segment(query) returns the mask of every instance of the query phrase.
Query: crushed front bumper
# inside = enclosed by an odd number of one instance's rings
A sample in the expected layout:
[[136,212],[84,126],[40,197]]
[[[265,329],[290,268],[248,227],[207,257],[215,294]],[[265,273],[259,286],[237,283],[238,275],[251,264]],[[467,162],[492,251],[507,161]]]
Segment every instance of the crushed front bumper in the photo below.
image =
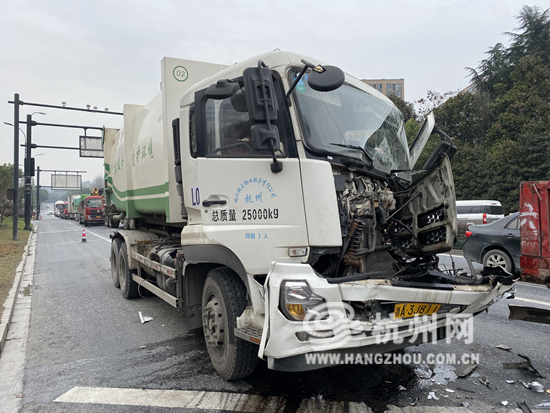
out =
[[[367,280],[332,284],[317,275],[309,265],[273,263],[264,285],[265,321],[258,356],[267,358],[269,368],[279,370],[303,371],[327,366],[305,363],[305,355],[314,353],[339,352],[347,353],[386,352],[443,338],[445,333],[447,317],[455,316],[464,318],[482,311],[500,299],[504,293],[512,289],[514,285],[455,285],[442,289],[417,288],[392,286],[389,280]],[[340,319],[335,327],[333,336],[321,338],[312,336],[307,332],[326,331],[319,322],[289,320],[280,309],[280,292],[283,281],[306,281],[314,293],[324,298],[327,303],[328,322]],[[392,303],[417,303],[440,304],[446,309],[431,317],[395,319],[392,312],[383,317],[373,315],[370,319],[349,317],[349,303],[371,303],[373,302]],[[341,323],[342,314],[347,314],[348,318]],[[413,319],[415,324],[411,329]]]

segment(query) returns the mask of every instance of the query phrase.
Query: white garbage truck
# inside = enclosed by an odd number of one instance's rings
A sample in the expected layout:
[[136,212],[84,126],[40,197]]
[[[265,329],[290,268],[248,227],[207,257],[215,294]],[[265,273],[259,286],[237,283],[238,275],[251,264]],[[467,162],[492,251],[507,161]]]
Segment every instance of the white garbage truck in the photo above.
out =
[[[484,310],[513,288],[513,277],[497,269],[477,276],[455,268],[440,268],[436,254],[451,251],[457,231],[454,181],[449,160],[457,149],[429,115],[409,148],[402,114],[387,97],[338,68],[301,55],[277,50],[228,66],[165,57],[161,64],[161,90],[148,105],[125,104],[123,129],[104,129],[105,165],[105,207],[108,226],[120,228],[112,237],[111,266],[113,281],[127,299],[137,298],[147,289],[180,311],[190,329],[202,328],[211,361],[219,374],[228,381],[251,375],[259,358],[265,360],[269,369],[284,371],[302,371],[325,367],[330,364],[315,356],[329,353],[343,355],[382,353],[446,337],[448,316],[474,315]],[[423,165],[415,165],[434,128],[443,139]],[[413,171],[422,171],[422,176],[413,182]]]

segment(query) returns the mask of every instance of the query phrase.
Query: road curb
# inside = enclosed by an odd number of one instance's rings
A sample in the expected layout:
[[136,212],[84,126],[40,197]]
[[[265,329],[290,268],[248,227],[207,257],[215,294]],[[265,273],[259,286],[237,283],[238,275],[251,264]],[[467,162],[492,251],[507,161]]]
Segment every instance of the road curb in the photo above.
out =
[[5,310],[0,321],[0,357],[4,347],[7,336],[11,323],[18,291],[22,281],[25,265],[29,256],[29,248],[36,235],[36,224],[34,224],[33,229],[30,234],[22,256],[22,259],[16,269],[14,282],[6,300],[3,304]]

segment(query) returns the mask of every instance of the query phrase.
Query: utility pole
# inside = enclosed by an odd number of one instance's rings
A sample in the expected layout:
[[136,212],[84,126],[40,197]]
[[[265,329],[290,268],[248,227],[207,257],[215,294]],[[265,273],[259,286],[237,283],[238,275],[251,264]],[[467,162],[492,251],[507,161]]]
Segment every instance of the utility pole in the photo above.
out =
[[18,229],[19,207],[19,138],[19,107],[20,103],[19,98],[19,94],[15,94],[14,97],[14,182],[13,186],[14,190],[13,222],[13,240],[18,240]]
[[32,137],[31,139],[32,127],[32,114],[27,114],[26,152],[26,156],[24,164],[25,180],[25,208],[24,212],[25,222],[25,230],[30,230],[31,212],[32,207],[31,204],[31,172],[32,164],[31,149]]

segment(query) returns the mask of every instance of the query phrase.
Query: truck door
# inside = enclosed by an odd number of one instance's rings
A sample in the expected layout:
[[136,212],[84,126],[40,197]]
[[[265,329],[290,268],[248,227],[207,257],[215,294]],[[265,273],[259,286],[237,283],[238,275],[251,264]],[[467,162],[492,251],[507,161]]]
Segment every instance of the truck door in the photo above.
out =
[[[240,83],[239,91],[227,99],[212,99],[206,97],[206,89],[196,93],[195,106],[190,118],[191,162],[182,161],[182,170],[185,182],[184,196],[186,208],[190,217],[189,224],[182,233],[182,244],[197,242],[196,226],[201,224],[208,243],[217,243],[230,249],[240,259],[249,274],[267,273],[271,261],[288,262],[304,261],[304,257],[289,258],[289,249],[307,247],[307,236],[300,170],[295,141],[279,75],[273,75],[273,93],[278,101],[277,118],[273,123],[279,131],[280,145],[276,153],[277,158],[282,164],[282,171],[275,173],[271,171],[272,157],[270,151],[258,147],[251,135],[251,128],[255,123],[249,116],[242,78],[234,80]],[[195,219],[200,215],[200,223]]]

